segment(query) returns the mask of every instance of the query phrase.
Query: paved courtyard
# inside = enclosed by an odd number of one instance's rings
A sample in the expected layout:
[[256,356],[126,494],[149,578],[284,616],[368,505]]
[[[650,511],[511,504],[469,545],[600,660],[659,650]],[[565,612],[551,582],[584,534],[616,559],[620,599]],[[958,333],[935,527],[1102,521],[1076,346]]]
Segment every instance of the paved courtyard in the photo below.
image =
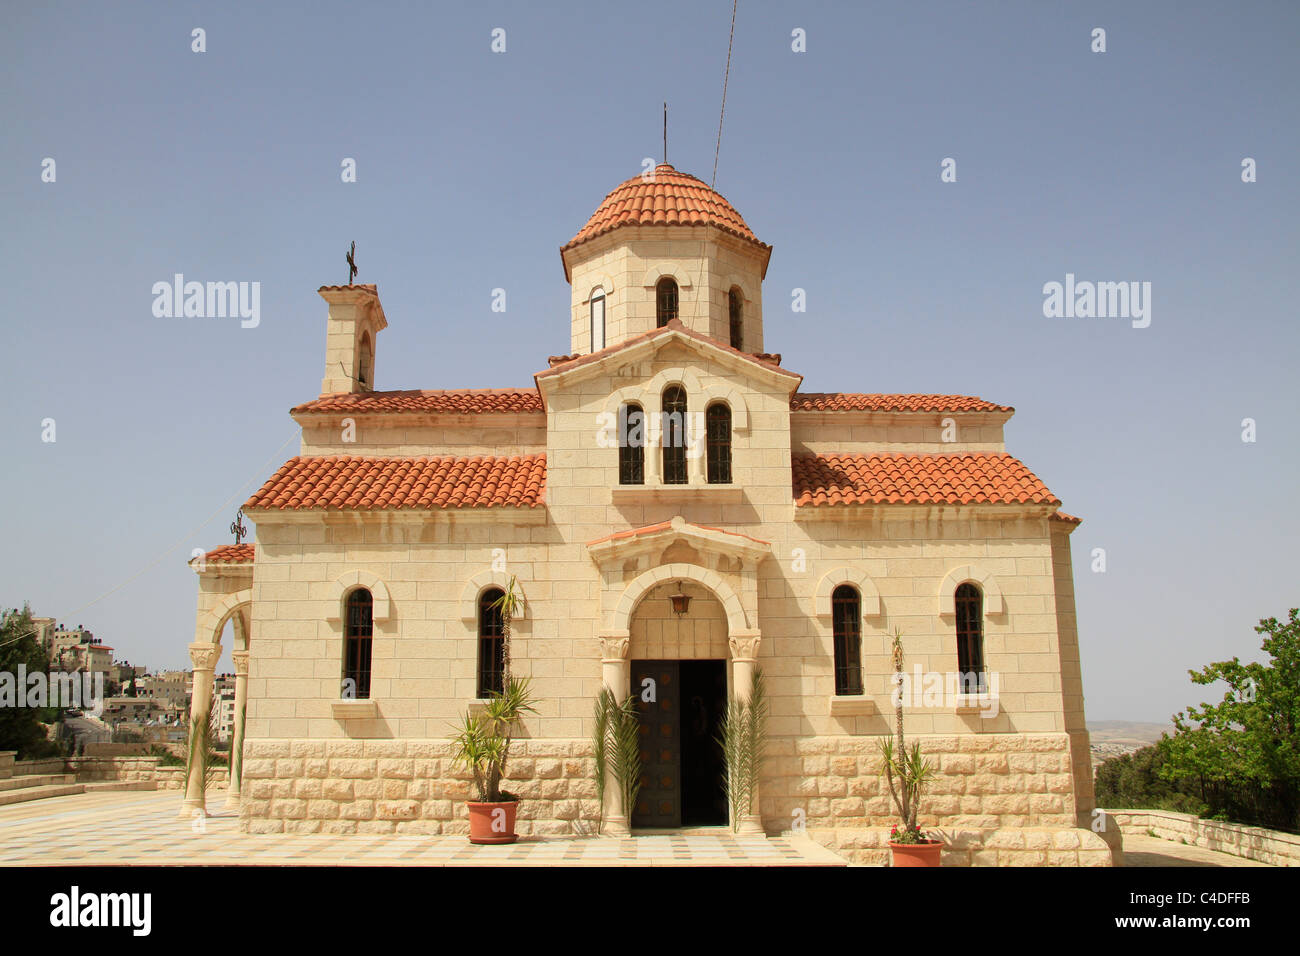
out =
[[96,865],[369,865],[460,866],[491,865],[548,866],[845,866],[847,861],[806,838],[752,838],[715,830],[628,838],[527,838],[508,846],[471,846],[464,836],[277,834],[241,834],[236,812],[222,809],[224,792],[211,797],[204,832],[195,832],[192,822],[178,818],[181,796],[178,791],[83,794],[0,807],[0,866]]
[[[241,834],[235,812],[221,808],[226,795],[219,790],[209,801],[210,812],[201,831],[177,816],[181,798],[177,791],[86,793],[0,807],[0,866],[113,865],[372,865],[459,866],[492,865],[547,866],[845,866],[847,861],[813,841],[797,837],[752,838],[714,829],[630,838],[526,838],[510,846],[471,846],[463,836],[279,834]],[[1124,838],[1127,867],[1256,867],[1264,864],[1215,851],[1136,834]]]
[[1183,844],[1142,834],[1127,834],[1124,838],[1125,865],[1131,867],[1266,867],[1268,864],[1205,848]]

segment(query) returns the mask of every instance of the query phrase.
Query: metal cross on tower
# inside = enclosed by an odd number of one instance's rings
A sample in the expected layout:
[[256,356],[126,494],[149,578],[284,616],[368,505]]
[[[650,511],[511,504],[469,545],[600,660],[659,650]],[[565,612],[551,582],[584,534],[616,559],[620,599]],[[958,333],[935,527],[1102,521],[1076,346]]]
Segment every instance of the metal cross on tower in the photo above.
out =
[[235,537],[235,544],[240,545],[242,537],[247,535],[247,528],[242,524],[243,514],[241,509],[237,514],[236,519],[230,524],[230,531]]
[[355,261],[355,241],[352,241],[350,250],[346,256],[346,260],[349,267],[349,286],[353,284],[353,280],[357,274],[358,270]]

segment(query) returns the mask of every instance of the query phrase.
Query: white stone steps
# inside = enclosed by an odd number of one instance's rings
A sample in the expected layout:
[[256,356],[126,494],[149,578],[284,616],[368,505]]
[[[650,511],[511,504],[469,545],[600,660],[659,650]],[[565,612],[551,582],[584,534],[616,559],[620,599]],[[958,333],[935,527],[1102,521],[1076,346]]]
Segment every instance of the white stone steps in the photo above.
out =
[[0,793],[10,791],[45,786],[71,784],[76,782],[75,774],[63,773],[61,774],[38,774],[17,776],[4,779],[0,779]]
[[86,784],[67,784],[38,786],[0,791],[0,806],[8,805],[53,797],[71,795],[78,795],[84,793]]
[[81,784],[85,793],[128,791],[153,791],[157,789],[155,780],[147,781],[109,781],[89,782]]

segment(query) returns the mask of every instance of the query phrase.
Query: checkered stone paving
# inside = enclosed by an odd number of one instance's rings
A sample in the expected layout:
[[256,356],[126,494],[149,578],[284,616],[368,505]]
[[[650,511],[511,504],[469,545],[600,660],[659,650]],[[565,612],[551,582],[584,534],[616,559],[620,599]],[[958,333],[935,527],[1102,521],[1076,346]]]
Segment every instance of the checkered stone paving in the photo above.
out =
[[735,835],[722,828],[644,834],[629,838],[530,837],[504,846],[472,846],[463,835],[434,836],[416,835],[247,834],[239,831],[237,811],[223,809],[224,791],[210,796],[208,816],[200,829],[178,816],[182,797],[177,791],[155,792],[93,792],[0,807],[0,866],[162,865],[369,866],[845,866],[847,862],[823,846],[801,837],[752,837]]

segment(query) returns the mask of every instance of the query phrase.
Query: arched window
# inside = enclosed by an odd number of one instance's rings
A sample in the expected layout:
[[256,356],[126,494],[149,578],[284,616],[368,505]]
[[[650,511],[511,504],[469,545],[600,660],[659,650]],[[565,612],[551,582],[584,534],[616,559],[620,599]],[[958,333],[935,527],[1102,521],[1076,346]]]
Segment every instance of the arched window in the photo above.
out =
[[479,640],[477,697],[483,699],[504,691],[504,624],[501,609],[495,605],[505,593],[499,588],[489,588],[482,593],[479,600]]
[[974,584],[967,582],[958,586],[955,593],[955,613],[960,681],[964,693],[985,693],[986,689],[983,647],[983,622],[982,593]]
[[371,593],[363,587],[350,592],[346,600],[345,643],[343,698],[366,699],[370,698],[370,683],[372,654],[373,612],[373,601]]
[[741,294],[738,289],[732,288],[729,293],[729,314],[730,346],[738,350],[743,349],[743,307]]
[[662,480],[664,484],[688,484],[685,428],[686,424],[687,403],[685,390],[680,386],[671,386],[663,392],[662,409]]
[[358,366],[357,379],[363,389],[369,389],[373,387],[373,347],[368,333],[363,333],[358,350]]
[[619,410],[618,432],[619,438],[619,483],[623,485],[639,485],[644,483],[645,437],[645,417],[642,408],[638,405],[629,403],[621,406]]
[[857,589],[851,585],[841,584],[832,592],[832,615],[834,640],[835,690],[836,695],[861,695],[863,691],[861,668],[861,600]]
[[669,321],[678,318],[678,285],[673,278],[665,276],[659,280],[656,286],[656,305],[657,327],[664,327]]
[[599,287],[593,291],[590,300],[591,349],[593,353],[605,348],[605,313],[606,297],[603,288]]
[[707,481],[711,484],[730,484],[732,480],[731,469],[731,412],[729,406],[721,402],[716,402],[708,407],[706,413],[707,457]]

